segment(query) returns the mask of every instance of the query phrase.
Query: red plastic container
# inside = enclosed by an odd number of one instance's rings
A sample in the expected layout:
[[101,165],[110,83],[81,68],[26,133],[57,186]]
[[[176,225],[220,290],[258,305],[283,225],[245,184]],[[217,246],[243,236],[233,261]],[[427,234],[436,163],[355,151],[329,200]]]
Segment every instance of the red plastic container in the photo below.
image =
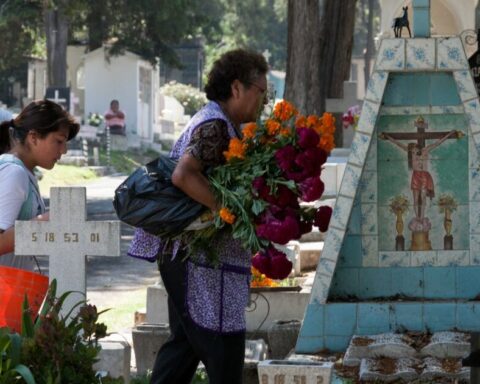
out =
[[0,327],[6,326],[20,333],[21,329],[22,304],[26,293],[31,310],[32,318],[36,316],[44,299],[48,289],[49,284],[48,277],[40,274],[10,267],[0,266]]

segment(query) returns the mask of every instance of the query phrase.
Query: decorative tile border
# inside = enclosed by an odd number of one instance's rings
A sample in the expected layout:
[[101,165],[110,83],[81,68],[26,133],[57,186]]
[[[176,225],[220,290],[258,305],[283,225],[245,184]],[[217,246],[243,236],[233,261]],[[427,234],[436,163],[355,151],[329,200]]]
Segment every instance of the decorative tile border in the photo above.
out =
[[366,134],[357,130],[353,141],[350,148],[350,154],[348,159],[349,163],[354,164],[362,168],[366,160],[366,156],[369,149],[372,135]]
[[372,101],[365,100],[363,104],[360,117],[357,126],[356,137],[358,132],[362,132],[362,133],[371,135],[374,130],[379,111],[380,107],[380,104]]
[[378,103],[380,103],[383,97],[383,95],[388,78],[388,72],[380,71],[376,71],[372,73],[369,81],[365,98],[365,100],[369,100]]
[[364,165],[364,169],[367,170],[372,171],[376,171],[377,169],[377,138],[375,130],[372,136],[370,146],[370,147],[367,153],[367,158]]
[[409,252],[402,252],[393,251],[391,252],[379,252],[379,267],[410,267],[411,253]]
[[342,228],[346,228],[348,224],[351,210],[353,203],[353,198],[339,195],[336,200],[335,206],[333,212],[331,222],[336,226]]
[[477,134],[477,142],[472,138],[469,139],[469,167],[472,168],[476,168],[480,166],[480,138]]
[[435,106],[413,107],[382,107],[380,113],[382,115],[412,115],[445,114],[464,114],[464,107],[461,105],[455,105],[453,106]]
[[470,202],[476,201],[480,201],[480,170],[477,168],[470,168],[469,171],[469,192]]
[[376,203],[378,195],[377,182],[377,172],[375,171],[366,170],[368,166],[365,166],[360,183],[360,187],[359,191],[360,193],[359,198],[362,203]]
[[436,266],[466,266],[470,265],[470,250],[464,250],[446,251],[438,250],[437,253],[437,257]]
[[376,70],[385,70],[396,71],[404,69],[405,65],[405,39],[383,39],[378,53],[376,62],[375,67]]
[[378,225],[377,204],[361,204],[361,227],[363,235],[378,235]]
[[434,266],[436,265],[437,257],[437,252],[435,251],[416,251],[411,253],[411,266],[413,267],[426,266]]
[[378,239],[378,236],[362,236],[362,267],[378,267],[379,265]]
[[457,85],[457,89],[459,93],[461,100],[464,101],[476,98],[478,97],[473,80],[471,74],[469,70],[462,70],[460,71],[453,71],[453,75]]
[[470,235],[470,265],[480,265],[480,234],[472,234],[474,235]]
[[468,70],[469,68],[464,49],[460,39],[457,37],[450,37],[446,38],[437,38],[437,68],[443,70],[447,69],[454,70]]
[[474,135],[480,132],[480,103],[478,98],[468,101],[464,102],[464,108],[465,112],[470,128],[470,132]]
[[416,38],[414,39],[406,39],[406,68],[411,70],[412,69],[429,69],[433,70],[435,67],[435,40],[429,39]]
[[339,192],[339,195],[347,196],[353,198],[355,197],[362,172],[362,168],[360,166],[351,164],[352,163],[347,163],[343,176]]

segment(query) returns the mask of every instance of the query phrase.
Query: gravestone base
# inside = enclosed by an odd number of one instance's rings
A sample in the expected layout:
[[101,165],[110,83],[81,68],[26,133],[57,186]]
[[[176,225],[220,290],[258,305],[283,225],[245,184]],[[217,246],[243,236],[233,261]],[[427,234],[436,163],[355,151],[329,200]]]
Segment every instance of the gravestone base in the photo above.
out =
[[103,339],[98,342],[101,347],[98,357],[99,361],[94,364],[93,369],[96,371],[103,371],[108,372],[108,376],[114,379],[123,378],[125,384],[130,383],[130,372],[131,348],[127,341],[121,340],[115,340]]
[[259,384],[274,384],[278,383],[291,384],[301,383],[302,384],[327,384],[331,382],[333,367],[334,363],[328,362],[315,362],[304,360],[267,360],[258,363],[258,368]]
[[158,350],[166,341],[170,335],[170,332],[168,324],[145,324],[145,323],[132,328],[132,337],[136,363],[137,373],[140,375],[146,374],[148,370],[152,370]]

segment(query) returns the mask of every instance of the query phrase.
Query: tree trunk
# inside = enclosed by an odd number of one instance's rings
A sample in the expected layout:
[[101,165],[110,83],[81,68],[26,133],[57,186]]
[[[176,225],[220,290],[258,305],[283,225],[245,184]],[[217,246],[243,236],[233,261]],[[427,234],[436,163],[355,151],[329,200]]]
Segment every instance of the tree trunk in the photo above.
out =
[[88,33],[88,50],[91,51],[101,47],[108,34],[106,18],[108,17],[112,18],[115,15],[106,16],[109,14],[107,1],[90,0],[88,3],[89,10],[86,18]]
[[45,21],[45,26],[47,49],[47,69],[48,87],[67,87],[67,53],[68,31],[68,21],[61,9],[46,9],[44,17]]
[[303,114],[322,114],[325,110],[325,98],[341,98],[343,94],[343,82],[349,79],[353,39],[356,0],[346,0],[342,1],[334,0],[288,0],[288,37],[287,50],[288,54],[285,99],[291,101]]
[[374,0],[368,0],[368,15],[367,26],[366,47],[364,57],[364,61],[365,65],[364,69],[365,89],[367,88],[370,76],[370,64],[372,56],[374,50],[373,31],[373,20],[374,4]]

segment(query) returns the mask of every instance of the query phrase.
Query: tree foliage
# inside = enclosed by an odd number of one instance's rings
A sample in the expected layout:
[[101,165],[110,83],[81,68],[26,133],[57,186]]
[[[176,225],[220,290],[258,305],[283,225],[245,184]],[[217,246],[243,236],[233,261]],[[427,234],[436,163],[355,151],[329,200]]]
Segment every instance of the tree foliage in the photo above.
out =
[[281,69],[285,69],[286,62],[287,22],[287,0],[222,0],[223,8],[223,13],[221,27],[221,35],[214,37],[210,41],[210,50],[208,51],[214,59],[227,50],[240,47],[247,48],[261,52],[267,49],[271,55],[269,62],[272,68]]

